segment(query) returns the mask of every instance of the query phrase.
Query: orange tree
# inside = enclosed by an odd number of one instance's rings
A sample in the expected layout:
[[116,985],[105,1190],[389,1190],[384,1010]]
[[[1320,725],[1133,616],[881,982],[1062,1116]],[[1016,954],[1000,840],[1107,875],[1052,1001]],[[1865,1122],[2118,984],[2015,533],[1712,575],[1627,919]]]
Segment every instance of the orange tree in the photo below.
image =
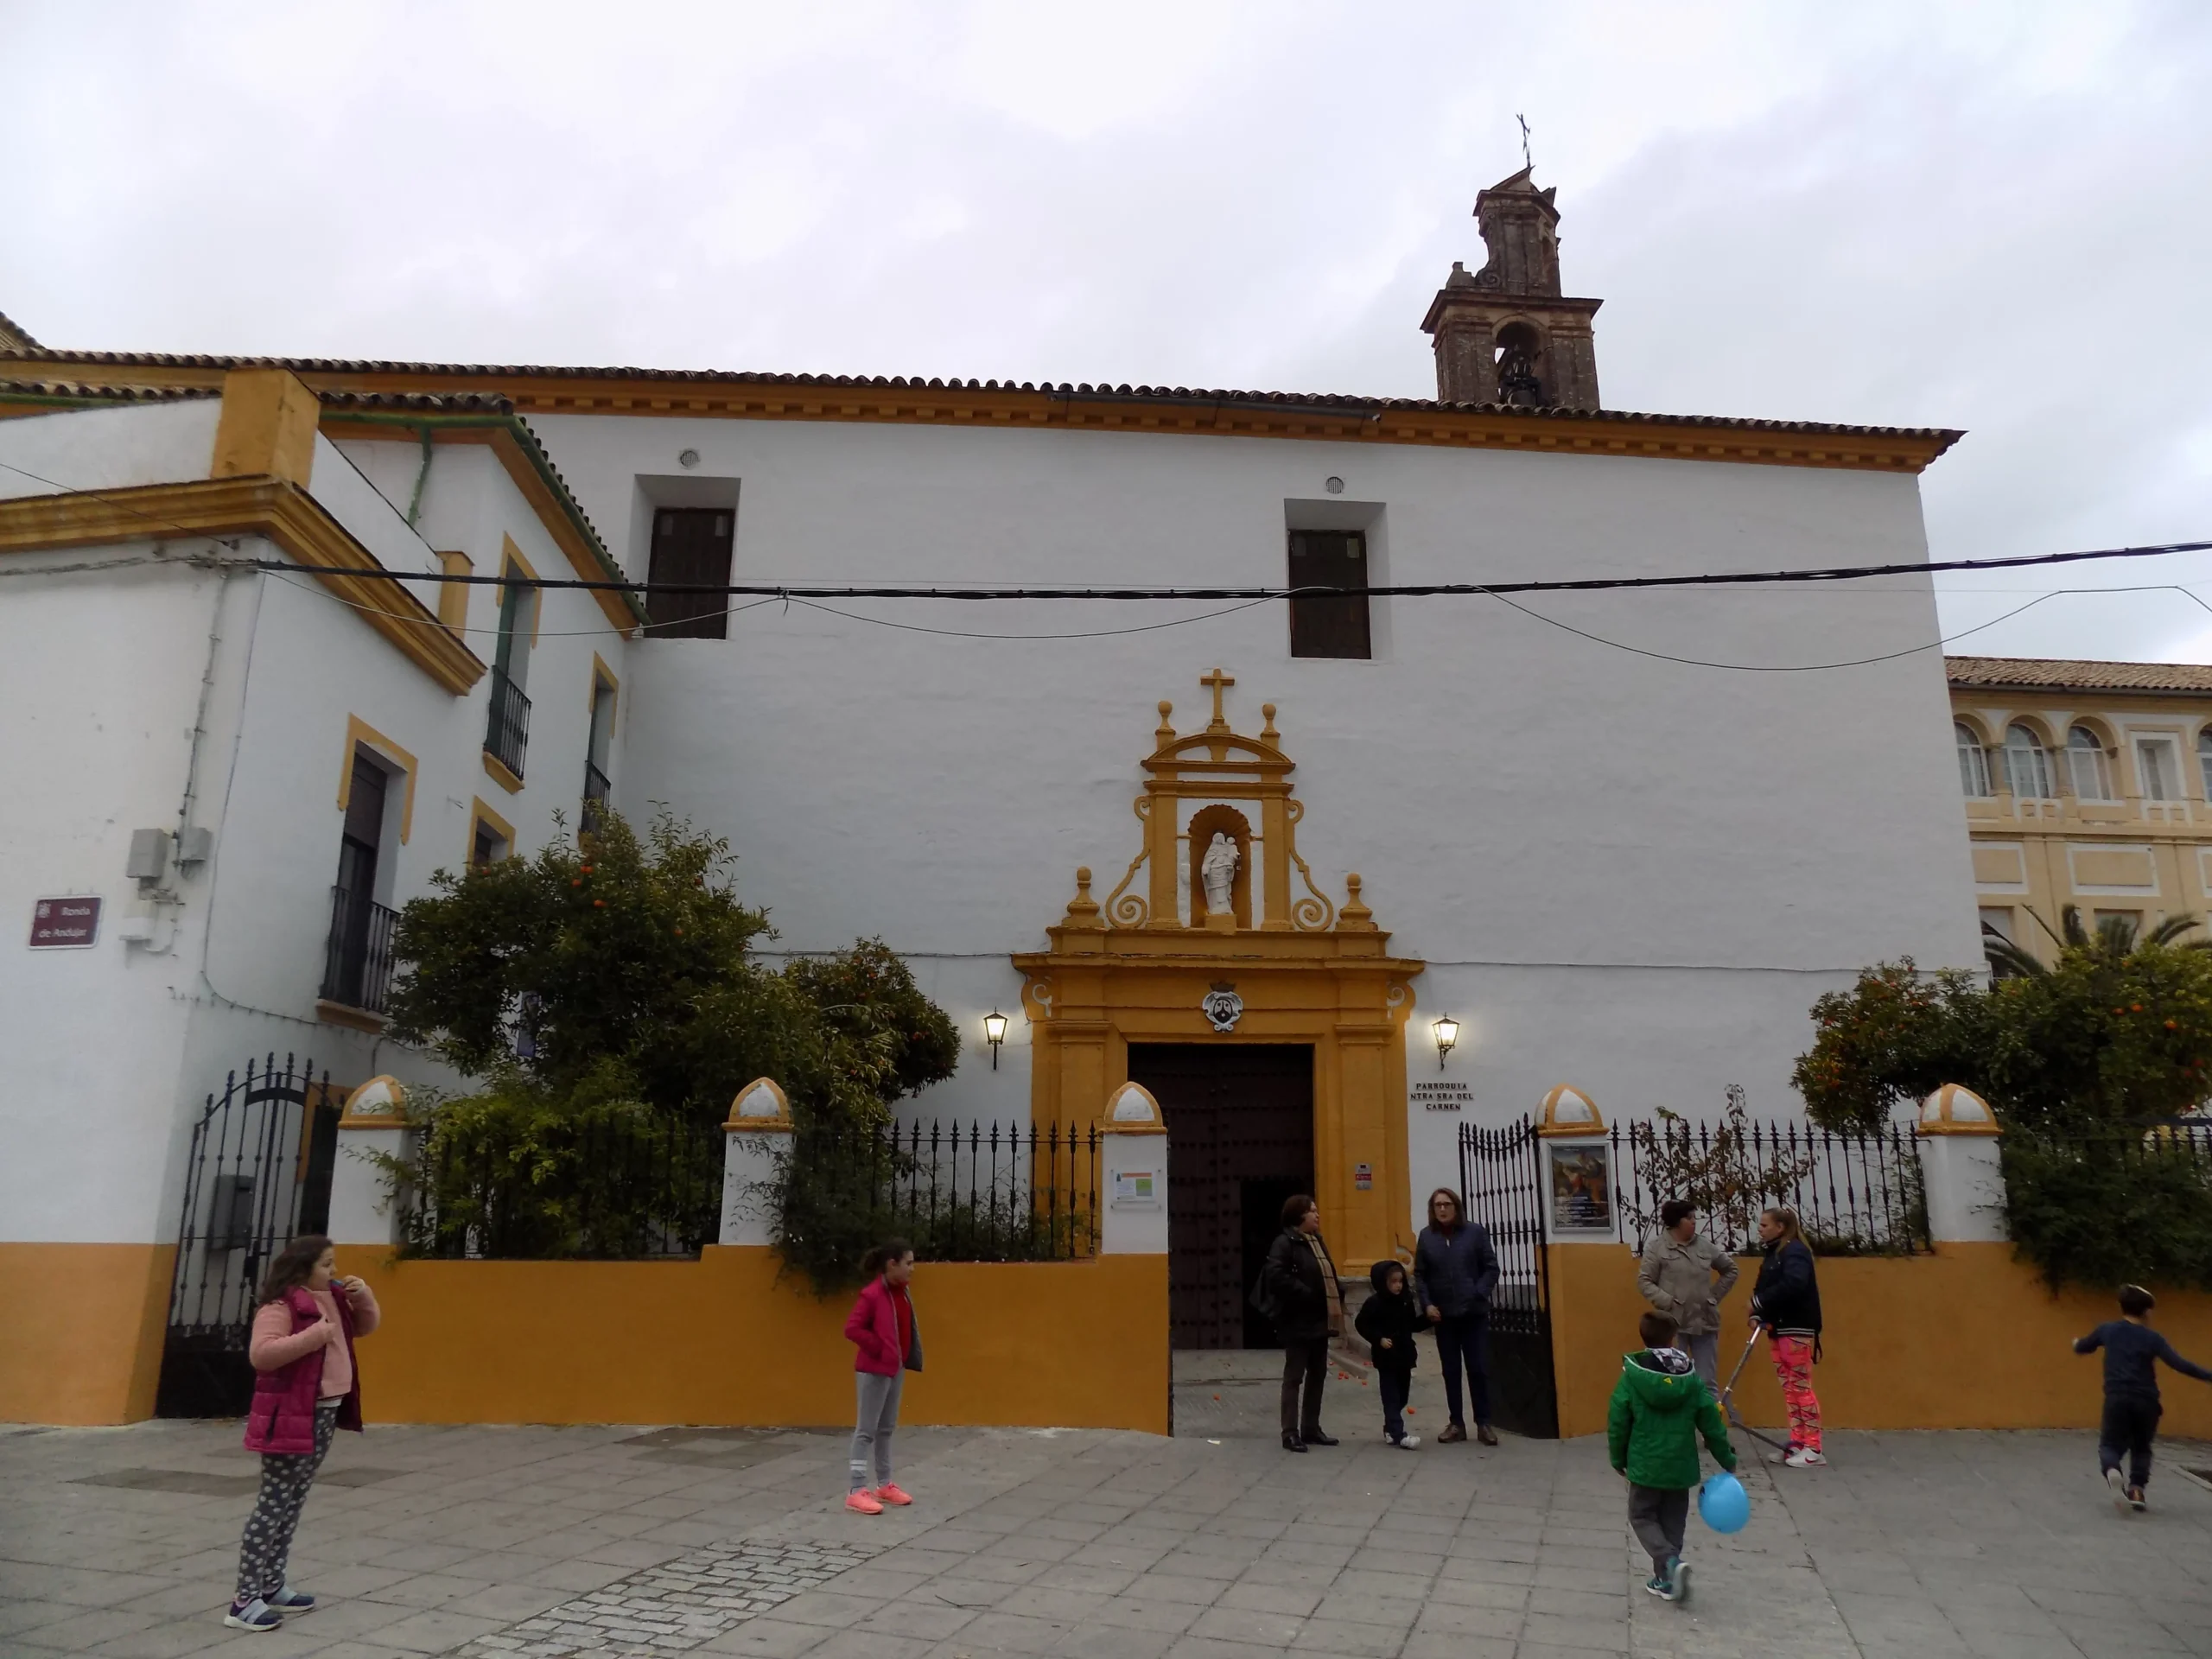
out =
[[2195,923],[2177,917],[2141,939],[2124,923],[2087,932],[2069,913],[2055,963],[2047,965],[2014,949],[1991,951],[1999,977],[1986,988],[1960,972],[1919,976],[1909,960],[1868,969],[1851,991],[1822,996],[1815,1005],[1815,1042],[1797,1061],[1793,1077],[1815,1122],[1838,1129],[1859,1129],[1885,1119],[1892,1108],[1948,1082],[1966,1084],[1987,1099],[2007,1132],[2002,1151],[2011,1237],[2050,1281],[2105,1285],[2136,1277],[2212,1286],[2212,1176],[2200,1137],[2154,1127],[2194,1111],[2212,1092],[2212,952],[2183,939]]
[[[879,941],[862,939],[836,956],[771,967],[757,959],[755,944],[774,937],[765,913],[736,898],[728,844],[661,812],[642,834],[611,810],[588,835],[550,842],[536,855],[434,877],[434,892],[404,906],[394,933],[400,969],[389,1002],[393,1038],[429,1048],[472,1082],[466,1090],[429,1102],[423,1151],[405,1178],[444,1186],[429,1208],[482,1240],[491,1228],[522,1254],[613,1254],[664,1222],[664,1194],[641,1190],[629,1210],[611,1212],[602,1191],[582,1205],[577,1193],[603,1175],[593,1149],[611,1144],[674,1145],[715,1168],[691,1185],[720,1193],[719,1126],[737,1090],[755,1076],[772,1076],[786,1089],[801,1136],[855,1136],[887,1123],[896,1100],[953,1073],[960,1042],[950,1019],[919,991],[905,963]],[[785,1181],[785,1209],[807,1202],[803,1182]]]

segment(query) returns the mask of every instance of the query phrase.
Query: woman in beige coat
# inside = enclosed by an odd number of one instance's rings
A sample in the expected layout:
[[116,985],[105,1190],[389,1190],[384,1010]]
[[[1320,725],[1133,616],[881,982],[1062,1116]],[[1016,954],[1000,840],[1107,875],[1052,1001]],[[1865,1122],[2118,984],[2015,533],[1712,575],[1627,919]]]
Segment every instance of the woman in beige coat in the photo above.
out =
[[1719,1305],[1736,1283],[1739,1269],[1734,1257],[1698,1234],[1695,1206],[1688,1199],[1673,1199],[1661,1206],[1661,1230],[1648,1241],[1642,1254],[1638,1279],[1640,1291],[1654,1308],[1676,1320],[1681,1344],[1689,1353],[1697,1372],[1717,1395]]

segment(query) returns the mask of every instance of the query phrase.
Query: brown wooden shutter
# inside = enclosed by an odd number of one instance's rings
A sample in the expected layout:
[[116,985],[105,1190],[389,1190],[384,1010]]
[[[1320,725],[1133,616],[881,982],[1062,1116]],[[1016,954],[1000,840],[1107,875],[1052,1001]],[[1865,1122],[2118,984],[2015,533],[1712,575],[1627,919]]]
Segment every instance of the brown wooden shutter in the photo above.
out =
[[[729,582],[733,560],[734,508],[664,509],[655,512],[648,583],[690,583],[720,587]],[[726,639],[729,598],[721,593],[669,593],[652,591],[647,594],[648,634],[655,637]]]
[[[1367,658],[1371,657],[1369,602],[1364,594],[1337,599],[1308,594],[1288,601],[1293,657],[1305,658]],[[1293,588],[1364,588],[1369,582],[1363,532],[1294,531],[1289,533],[1288,585]]]

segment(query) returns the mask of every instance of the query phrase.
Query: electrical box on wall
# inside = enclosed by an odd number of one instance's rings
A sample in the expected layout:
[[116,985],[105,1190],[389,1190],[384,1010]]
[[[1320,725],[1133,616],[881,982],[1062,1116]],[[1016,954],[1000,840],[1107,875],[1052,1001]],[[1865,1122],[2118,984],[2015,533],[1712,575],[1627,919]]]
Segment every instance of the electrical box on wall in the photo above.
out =
[[190,868],[204,863],[212,855],[213,836],[211,830],[200,826],[192,826],[184,830],[179,837],[175,858],[180,868]]
[[171,838],[168,832],[159,829],[140,829],[133,831],[126,866],[126,875],[142,882],[158,882],[166,875]]

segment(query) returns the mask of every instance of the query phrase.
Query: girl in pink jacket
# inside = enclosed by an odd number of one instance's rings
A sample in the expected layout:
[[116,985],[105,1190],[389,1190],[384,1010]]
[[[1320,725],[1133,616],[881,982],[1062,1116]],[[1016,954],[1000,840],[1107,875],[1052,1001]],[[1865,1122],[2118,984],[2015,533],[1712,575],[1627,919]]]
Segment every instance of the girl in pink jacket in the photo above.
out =
[[237,1591],[225,1624],[253,1631],[274,1630],[286,1613],[303,1613],[315,1606],[315,1597],[293,1589],[285,1581],[289,1549],[314,1477],[340,1427],[359,1431],[362,1423],[353,1338],[376,1330],[380,1313],[370,1287],[358,1277],[334,1278],[334,1252],[327,1236],[308,1236],[295,1239],[274,1258],[263,1282],[250,1339],[249,1359],[257,1375],[245,1436],[245,1447],[263,1454],[259,1497],[244,1532]]
[[[880,1515],[886,1505],[906,1505],[912,1499],[893,1482],[891,1449],[905,1371],[923,1370],[922,1345],[908,1288],[914,1265],[914,1252],[904,1240],[892,1238],[863,1256],[861,1271],[869,1277],[846,1321],[845,1336],[856,1344],[857,1421],[850,1451],[849,1494],[844,1507],[858,1514]],[[876,1485],[868,1486],[872,1456]]]

